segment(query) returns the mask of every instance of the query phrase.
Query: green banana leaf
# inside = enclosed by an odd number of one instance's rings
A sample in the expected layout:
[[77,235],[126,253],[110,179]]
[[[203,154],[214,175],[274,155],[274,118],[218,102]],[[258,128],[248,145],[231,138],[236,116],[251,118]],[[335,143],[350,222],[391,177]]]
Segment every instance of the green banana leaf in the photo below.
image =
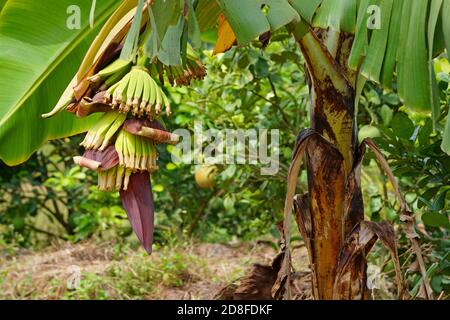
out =
[[[249,0],[245,1],[239,0],[218,0],[220,6],[228,21],[232,27],[236,35],[239,44],[244,45],[253,40],[263,33],[269,31],[274,31],[292,22],[296,22],[300,21],[300,16],[287,0]],[[265,14],[262,9],[264,7],[268,8]]]
[[[74,135],[85,131],[97,117],[78,119],[69,113],[61,113],[50,119],[41,119],[41,114],[48,112],[52,109],[78,69],[86,51],[106,19],[111,15],[120,3],[120,0],[96,1],[93,29],[90,25],[89,18],[93,4],[93,0],[52,0],[40,1],[18,0],[0,1],[0,73],[1,77],[0,92],[0,159],[9,165],[16,165],[25,161],[44,143],[49,140]],[[73,5],[78,6],[81,19],[80,29],[69,29],[67,22],[77,11]]]

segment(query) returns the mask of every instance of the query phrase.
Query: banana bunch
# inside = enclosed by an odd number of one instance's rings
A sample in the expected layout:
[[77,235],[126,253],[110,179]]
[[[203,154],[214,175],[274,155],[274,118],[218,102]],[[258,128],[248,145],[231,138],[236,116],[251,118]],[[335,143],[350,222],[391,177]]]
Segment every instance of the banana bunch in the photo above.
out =
[[116,139],[115,147],[119,157],[119,165],[134,172],[143,171],[153,172],[158,170],[157,162],[158,154],[154,142],[150,139],[132,134],[124,130],[121,130]]
[[98,189],[104,191],[127,190],[131,175],[136,172],[143,171],[153,172],[157,170],[157,162],[158,154],[154,142],[150,139],[135,135],[132,134],[122,129],[117,136],[115,144],[115,148],[119,158],[119,164],[111,169],[103,171],[99,170],[98,173]]
[[147,69],[141,66],[136,66],[118,82],[107,89],[104,98],[106,103],[110,103],[113,109],[117,108],[119,112],[126,114],[130,112],[135,116],[142,117],[145,115],[151,118],[156,114],[157,115],[161,114],[162,108],[164,105],[167,115],[171,115],[170,103],[169,100],[163,91],[150,75]]
[[131,169],[125,168],[121,166],[117,166],[105,171],[98,171],[98,189],[102,191],[110,191],[110,192],[114,191],[127,190],[129,183],[130,177],[133,172]]
[[184,66],[164,66],[169,82],[173,87],[173,85],[184,86],[190,85],[192,80],[202,80],[206,75],[206,70],[205,66],[201,63],[200,59],[196,53],[190,45],[188,45],[187,50],[186,58],[186,62]]
[[113,138],[117,132],[122,126],[126,119],[126,115],[113,111],[109,111],[104,113],[104,114],[93,127],[89,130],[81,144],[85,149],[93,149],[103,151],[112,141],[113,143]]

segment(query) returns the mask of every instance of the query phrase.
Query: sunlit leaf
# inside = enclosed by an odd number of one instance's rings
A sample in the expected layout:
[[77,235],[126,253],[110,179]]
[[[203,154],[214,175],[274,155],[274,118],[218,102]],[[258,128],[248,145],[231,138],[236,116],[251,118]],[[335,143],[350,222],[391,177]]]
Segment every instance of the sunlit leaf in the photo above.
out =
[[214,54],[222,53],[230,49],[236,41],[236,37],[233,31],[233,30],[227,20],[223,14],[221,14],[218,19],[218,38],[214,48]]

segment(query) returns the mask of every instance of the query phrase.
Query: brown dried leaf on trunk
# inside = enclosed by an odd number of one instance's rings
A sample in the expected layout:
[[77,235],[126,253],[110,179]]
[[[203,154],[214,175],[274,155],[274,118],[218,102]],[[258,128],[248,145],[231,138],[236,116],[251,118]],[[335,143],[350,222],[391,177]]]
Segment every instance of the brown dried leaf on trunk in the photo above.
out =
[[294,201],[295,217],[300,233],[304,239],[306,246],[310,249],[311,240],[313,236],[312,217],[309,208],[309,198],[307,193],[303,195],[297,195],[294,197]]
[[150,177],[148,171],[143,173],[135,173],[131,175],[127,190],[121,190],[120,193],[123,205],[127,213],[129,220],[134,231],[142,245],[150,255],[152,251],[154,221],[154,208]]
[[[345,196],[345,187],[344,160],[339,151],[319,134],[313,130],[303,130],[298,137],[293,159],[288,174],[288,184],[285,204],[283,233],[285,241],[285,255],[282,268],[279,273],[277,281],[272,291],[273,296],[277,296],[284,284],[290,284],[291,265],[290,260],[290,232],[292,207],[295,203],[297,207],[297,220],[299,224],[300,231],[304,236],[308,249],[312,270],[314,295],[318,298],[331,298],[334,281],[337,260],[341,246],[343,205]],[[302,159],[305,154],[307,155],[310,193],[314,195],[313,200],[309,197],[300,198],[300,202],[293,201]],[[290,285],[286,285],[284,299],[291,299]],[[325,224],[332,224],[333,228],[325,228]],[[322,257],[320,261],[314,258],[318,256]],[[324,229],[331,229],[328,233]],[[317,213],[314,216],[312,210]]]
[[314,261],[313,252],[313,230],[311,213],[309,209],[309,198],[307,193],[303,195],[297,195],[294,197],[294,201],[295,217],[299,231],[303,238],[307,249],[311,272],[311,276],[312,290],[315,297],[319,296],[317,281],[317,276],[313,265]]
[[365,145],[361,145],[357,150],[355,156],[355,160],[352,171],[350,173],[347,179],[346,194],[344,213],[344,234],[346,235],[350,233],[353,229],[355,225],[364,220],[364,209],[363,196],[361,186],[361,173],[362,163],[365,152]]
[[[277,275],[275,280],[271,288],[270,294],[272,298],[278,300],[282,299],[285,294],[291,296],[291,280],[290,276],[292,273],[292,261],[290,255],[290,250],[286,244],[286,234],[284,230],[285,221],[277,223],[277,227],[279,231],[281,236],[280,243],[280,247],[281,251],[274,260],[272,264],[277,270]],[[286,285],[286,281],[290,281],[288,286]],[[289,249],[289,253],[287,253]]]
[[389,251],[395,267],[398,290],[398,299],[402,298],[404,289],[398,256],[394,230],[391,224],[385,221],[380,223],[364,221],[355,227],[351,233],[347,237],[339,258],[338,262],[336,279],[333,292],[335,299],[362,299],[367,297],[368,293],[366,290],[365,278],[365,267],[358,270],[355,266],[355,259],[359,259],[364,258],[379,238]]
[[433,294],[429,279],[428,278],[424,260],[419,242],[419,237],[415,230],[414,225],[415,220],[414,219],[413,214],[409,208],[405,199],[401,191],[398,183],[386,159],[372,139],[368,138],[361,143],[368,146],[374,154],[381,167],[388,177],[393,187],[398,200],[400,203],[402,212],[400,216],[400,220],[405,223],[405,231],[407,236],[410,240],[418,261],[422,277],[422,280],[424,284],[426,299],[433,299]]
[[[364,220],[364,208],[362,191],[361,186],[361,172],[362,162],[365,151],[365,146],[363,145],[358,148],[355,153],[353,167],[347,179],[342,224],[343,222],[343,237],[351,233],[354,227]],[[357,293],[361,299],[367,299],[369,298],[366,286],[367,276],[366,272],[367,268],[367,265],[365,257],[365,252],[359,252],[354,258],[351,263],[353,265],[348,269],[351,271],[346,278],[341,281],[340,286],[348,288],[353,292]],[[352,294],[352,298],[348,296],[343,298],[351,298],[355,299],[356,294]]]
[[287,189],[284,207],[284,218],[282,230],[282,246],[281,250],[283,254],[284,252],[282,266],[281,267],[275,284],[272,290],[272,296],[277,297],[281,296],[281,292],[284,292],[284,299],[291,299],[290,277],[291,273],[290,238],[291,218],[293,207],[293,199],[296,191],[297,181],[299,174],[302,161],[309,138],[317,133],[312,130],[303,130],[298,136],[293,155],[293,159],[289,169],[287,183]]

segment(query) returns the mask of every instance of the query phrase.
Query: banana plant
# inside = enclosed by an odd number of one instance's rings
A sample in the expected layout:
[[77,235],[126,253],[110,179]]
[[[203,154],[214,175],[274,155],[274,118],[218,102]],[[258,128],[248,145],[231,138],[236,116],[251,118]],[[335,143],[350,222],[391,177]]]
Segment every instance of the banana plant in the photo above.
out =
[[[119,192],[134,230],[146,250],[151,253],[153,226],[153,200],[151,194],[150,174],[157,169],[156,143],[177,143],[178,137],[165,130],[163,118],[171,115],[170,100],[166,95],[165,85],[189,85],[191,80],[204,78],[206,71],[195,52],[201,43],[201,34],[212,31],[217,34],[216,54],[225,51],[235,45],[244,46],[257,39],[267,44],[272,32],[285,27],[298,43],[306,63],[311,99],[311,128],[303,130],[298,137],[288,178],[280,269],[272,290],[273,298],[289,298],[292,269],[290,251],[290,231],[292,211],[307,247],[312,271],[313,292],[315,299],[366,299],[370,296],[366,283],[366,255],[378,238],[389,250],[397,272],[398,298],[404,298],[405,291],[398,261],[394,230],[391,224],[364,221],[360,173],[364,154],[367,148],[373,152],[392,182],[401,207],[400,215],[417,256],[427,297],[432,298],[414,224],[414,218],[385,159],[370,138],[358,145],[356,116],[359,96],[366,81],[371,80],[391,89],[394,82],[406,107],[431,115],[435,121],[435,129],[444,133],[443,151],[450,154],[450,123],[444,128],[439,127],[439,105],[433,59],[438,56],[444,57],[450,46],[450,0],[161,0],[147,1],[125,0],[116,6],[104,4],[100,16],[105,17],[115,9],[81,61],[68,56],[75,48],[87,49],[80,44],[91,30],[86,29],[77,36],[66,31],[53,35],[50,31],[59,18],[54,18],[30,36],[34,19],[18,20],[25,12],[37,19],[40,5],[32,4],[27,12],[18,0],[8,0],[0,12],[0,43],[8,49],[0,51],[0,65],[12,80],[0,89],[0,157],[10,165],[24,161],[43,141],[88,130],[84,142],[85,154],[74,159],[76,163],[98,172],[100,189]],[[297,195],[296,184],[302,160],[305,160],[308,177],[308,191]],[[77,66],[79,71],[52,111],[47,108],[62,91],[61,85]],[[58,1],[56,7],[61,10],[67,2]],[[68,111],[81,119],[76,120],[62,111]],[[51,88],[46,81],[59,80]],[[41,113],[50,120],[38,119]],[[54,71],[59,78],[50,78]],[[41,49],[38,44],[50,44]],[[45,68],[42,60],[50,64]],[[72,70],[66,69],[73,62]]]
[[[332,1],[325,0],[308,3],[298,1],[292,3],[302,15],[302,22],[291,28],[305,58],[310,82],[312,131],[304,132],[299,138],[288,187],[285,214],[289,220],[290,210],[294,206],[300,230],[307,242],[313,271],[314,297],[324,299],[363,299],[368,297],[365,256],[372,246],[374,238],[379,238],[390,251],[396,267],[399,299],[403,297],[404,293],[392,226],[364,222],[364,217],[360,179],[361,163],[366,147],[371,149],[391,179],[401,206],[401,219],[406,222],[406,228],[421,269],[427,298],[432,296],[418,242],[418,236],[414,231],[412,215],[382,154],[370,139],[358,146],[356,116],[358,98],[365,82],[370,79],[392,90],[394,80],[406,107],[422,112],[430,112],[434,120],[439,118],[440,104],[434,71],[433,59],[445,53],[445,46],[449,47],[450,28],[448,24],[450,9],[450,1],[429,1],[355,0]],[[291,197],[295,190],[298,163],[305,154],[309,185],[308,193],[295,196],[293,206]],[[443,150],[448,153],[448,123],[444,133]]]
[[[213,6],[218,17],[218,33],[217,52],[226,50],[234,44],[242,45],[259,36],[263,36],[285,24],[298,43],[306,63],[311,99],[311,128],[299,134],[289,174],[285,210],[283,244],[284,260],[272,290],[273,297],[290,297],[290,278],[291,272],[290,237],[291,216],[293,209],[299,229],[307,245],[312,272],[313,294],[316,299],[367,299],[370,293],[366,285],[366,256],[376,240],[380,239],[390,252],[395,266],[399,299],[406,296],[398,259],[393,227],[387,223],[374,223],[364,221],[360,176],[363,156],[367,147],[373,152],[392,182],[401,206],[400,219],[405,222],[407,235],[410,239],[421,270],[427,299],[432,296],[411,212],[385,159],[374,143],[369,139],[358,145],[356,116],[359,96],[367,80],[377,82],[392,91],[394,82],[405,106],[419,112],[430,114],[435,123],[435,129],[443,133],[442,151],[449,153],[450,116],[444,129],[438,126],[438,120],[446,115],[439,114],[440,106],[433,62],[437,56],[446,56],[445,49],[450,49],[450,1],[446,0],[375,0],[249,1],[244,4],[218,0],[217,5],[207,4],[209,16]],[[296,183],[303,158],[308,172],[308,192],[296,195]],[[289,5],[299,14],[301,20],[294,18],[287,24]],[[281,17],[286,19],[279,24]]]

